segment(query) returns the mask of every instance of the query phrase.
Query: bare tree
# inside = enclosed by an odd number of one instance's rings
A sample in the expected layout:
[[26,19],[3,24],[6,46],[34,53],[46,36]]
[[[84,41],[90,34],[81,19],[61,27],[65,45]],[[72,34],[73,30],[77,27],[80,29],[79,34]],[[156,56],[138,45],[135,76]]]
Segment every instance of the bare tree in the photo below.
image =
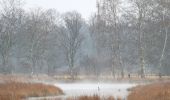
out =
[[155,12],[157,13],[159,17],[158,18],[160,19],[160,23],[159,23],[161,28],[160,29],[162,30],[160,30],[162,34],[166,34],[165,35],[164,41],[161,53],[161,56],[159,62],[159,64],[160,74],[162,70],[161,71],[162,67],[162,62],[164,58],[165,54],[165,51],[167,47],[167,43],[169,30],[170,26],[170,20],[169,22],[170,18],[169,19],[170,15],[170,11],[169,13],[170,7],[170,1],[164,0],[157,0],[158,5],[159,5],[157,9],[159,9]]
[[145,41],[144,43],[145,37],[144,26],[145,26],[147,15],[149,10],[148,5],[149,7],[149,1],[143,0],[131,0],[132,2],[133,7],[134,11],[134,17],[135,15],[134,19],[136,22],[135,21],[136,25],[136,31],[138,34],[138,48],[139,60],[139,64],[141,69],[140,73],[142,78],[146,77],[145,76]]
[[61,46],[62,46],[65,53],[69,68],[71,77],[73,80],[74,76],[73,70],[75,67],[75,62],[77,61],[75,61],[78,50],[78,48],[79,50],[83,39],[83,34],[81,32],[82,25],[83,23],[83,19],[82,19],[80,14],[76,12],[69,12],[64,15],[64,20],[65,26],[61,32],[60,36],[59,37]]
[[99,59],[95,56],[96,57],[86,55],[81,63],[82,65],[85,69],[86,75],[94,75],[98,78],[100,74],[100,69],[98,65],[99,65]]
[[19,1],[13,0],[2,0],[1,3],[1,13],[0,18],[1,16],[0,23],[0,53],[2,57],[2,64],[4,72],[7,72],[9,66],[8,66],[10,54],[11,54],[11,50],[15,43],[15,38],[14,40],[16,33],[17,35],[17,31],[16,29],[18,24],[19,18],[20,20],[21,5],[21,1],[17,0]]
[[[105,30],[107,30],[107,34],[110,34],[108,38],[109,41],[111,41],[107,44],[111,45],[109,47],[111,51],[112,67],[112,74],[115,78],[116,71],[115,73],[116,67],[121,69],[121,75],[123,79],[124,75],[124,71],[122,59],[120,49],[121,49],[120,45],[121,39],[121,33],[119,31],[119,26],[120,28],[119,21],[120,23],[119,18],[120,20],[119,12],[121,7],[120,6],[121,3],[120,0],[101,0],[98,5],[99,6],[98,9],[98,19],[103,19],[105,24],[105,28],[106,28]],[[106,31],[105,32],[106,35]]]
[[26,48],[25,50],[27,55],[26,56],[31,63],[31,70],[32,74],[35,74],[36,71],[38,66],[37,64],[43,60],[44,58],[45,60],[45,53],[47,49],[47,38],[50,33],[52,29],[50,28],[52,28],[51,23],[52,25],[53,21],[51,18],[50,14],[47,14],[49,13],[41,10],[42,9],[38,9],[33,12],[31,12],[27,19],[27,25],[25,37],[26,37],[25,42],[27,39],[26,45],[25,43]]
[[[50,34],[47,36],[46,43],[47,41],[46,45],[45,43],[46,51],[44,54],[43,60],[45,57],[45,60],[47,64],[47,70],[48,75],[52,74],[52,72],[54,72],[56,64],[57,64],[57,60],[61,61],[60,62],[62,61],[56,58],[59,56],[59,49],[57,44],[56,44],[58,41],[58,39],[57,39],[60,28],[60,19],[61,19],[59,14],[54,10],[50,9],[51,10],[47,10],[46,13],[46,23],[47,23],[49,24],[45,24],[46,28],[46,33]],[[54,49],[51,49],[52,48]]]

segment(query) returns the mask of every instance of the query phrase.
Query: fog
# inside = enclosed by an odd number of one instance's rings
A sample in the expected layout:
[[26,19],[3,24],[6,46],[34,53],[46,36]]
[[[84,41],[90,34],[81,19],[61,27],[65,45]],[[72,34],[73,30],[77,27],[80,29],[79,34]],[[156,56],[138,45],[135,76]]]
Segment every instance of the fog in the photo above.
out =
[[[61,88],[65,94],[58,96],[52,96],[48,98],[60,98],[65,99],[68,97],[75,97],[87,95],[87,96],[98,95],[102,97],[113,96],[116,98],[120,97],[126,99],[132,87],[142,84],[146,84],[156,82],[163,82],[170,79],[170,2],[167,0],[0,0],[0,79],[2,79],[1,83],[5,82],[18,81],[33,83],[40,83],[49,84]],[[30,98],[31,100],[44,99],[44,97],[38,98]]]
[[[68,1],[62,1],[62,3],[58,1],[53,2],[51,1],[47,4],[43,0],[40,4],[39,1],[5,0],[1,0],[0,7],[0,69],[0,73],[5,74],[46,75],[50,76],[67,80],[69,79],[74,80],[99,79],[103,80],[139,78],[158,78],[167,77],[170,73],[170,54],[170,42],[169,35],[170,26],[169,22],[170,18],[169,2],[165,1],[153,0],[154,1],[146,0],[141,1],[139,0],[127,0],[126,2],[121,0],[116,1],[102,0],[97,0],[96,3],[88,1],[86,2],[74,1],[74,6]],[[69,8],[69,5],[78,7],[65,12],[58,12],[56,9],[51,9],[47,6],[53,5],[50,7],[54,8],[55,3],[58,3],[62,5],[63,9]],[[84,10],[89,13],[87,8],[87,11],[83,5],[91,4],[89,6],[98,10],[92,13],[91,17],[88,13],[89,18],[84,19],[85,14]],[[32,3],[33,8],[25,10],[26,6],[26,2]],[[40,5],[44,9],[41,9],[37,6]],[[80,12],[76,9],[80,8]]]
[[113,96],[116,98],[119,97],[126,98],[128,94],[129,93],[127,89],[131,88],[137,85],[134,84],[126,83],[117,84],[113,83],[73,83],[69,84],[69,83],[62,84],[58,83],[60,84],[56,84],[56,86],[60,87],[64,92],[67,97],[75,97],[85,95],[89,96],[96,95],[100,95],[102,98],[102,96],[106,97]]
[[64,100],[70,97],[74,97],[73,98],[81,96],[90,96],[97,95],[101,97],[108,97],[113,96],[115,98],[120,98],[120,97],[124,100],[126,100],[128,95],[131,92],[127,90],[133,87],[137,86],[137,84],[129,83],[120,83],[122,84],[114,83],[96,83],[92,82],[94,83],[87,82],[89,83],[83,82],[77,82],[75,83],[57,83],[55,84],[56,86],[61,88],[63,90],[64,94],[63,96],[55,96],[39,97],[29,98],[29,100],[41,100],[46,98],[47,99],[60,99]]

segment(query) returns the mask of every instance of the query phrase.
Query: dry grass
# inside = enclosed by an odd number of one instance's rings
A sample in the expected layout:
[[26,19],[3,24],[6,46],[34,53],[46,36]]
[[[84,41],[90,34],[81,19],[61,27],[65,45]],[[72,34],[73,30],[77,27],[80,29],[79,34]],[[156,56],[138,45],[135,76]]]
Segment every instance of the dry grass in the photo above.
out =
[[112,96],[111,96],[106,99],[107,100],[114,100],[116,99]]
[[145,86],[139,86],[131,90],[134,91],[128,96],[128,100],[170,100],[170,84],[169,82],[167,83],[158,83]]
[[115,100],[114,97],[111,96],[106,98],[105,97],[101,98],[101,97],[97,95],[92,95],[94,96],[87,96],[73,97],[67,98],[67,100]]
[[118,97],[117,100],[124,100],[120,97]]
[[99,96],[95,95],[93,96],[82,96],[77,99],[79,100],[101,100]]
[[36,83],[38,84],[25,83],[13,82],[9,82],[7,83],[1,83],[0,86],[0,100],[20,100],[24,98],[31,97],[36,97],[47,96],[58,95],[63,94],[63,91],[57,87],[49,85],[40,84]]

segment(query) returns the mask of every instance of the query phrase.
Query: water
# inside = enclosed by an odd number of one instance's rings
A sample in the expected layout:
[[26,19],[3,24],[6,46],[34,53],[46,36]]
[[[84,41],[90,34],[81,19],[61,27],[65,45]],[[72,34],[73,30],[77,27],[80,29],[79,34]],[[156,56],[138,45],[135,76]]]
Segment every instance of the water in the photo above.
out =
[[65,94],[66,95],[58,96],[46,97],[30,98],[27,100],[39,100],[50,99],[48,100],[57,99],[55,100],[59,99],[66,100],[66,98],[70,97],[87,96],[100,95],[98,96],[104,97],[102,96],[107,97],[112,96],[116,98],[119,97],[124,98],[122,99],[126,100],[127,97],[129,93],[128,89],[133,87],[137,85],[136,84],[126,83],[58,83],[54,84],[54,85],[62,89]]
[[110,96],[114,96],[115,98],[120,97],[126,99],[126,97],[127,97],[129,93],[128,88],[132,88],[132,87],[136,86],[136,84],[124,83],[119,84],[117,83],[118,84],[108,83],[60,83],[58,84],[54,84],[57,86],[61,88],[64,92],[67,98],[68,97],[73,97],[82,96],[84,95],[91,96],[95,94],[96,95],[107,97]]

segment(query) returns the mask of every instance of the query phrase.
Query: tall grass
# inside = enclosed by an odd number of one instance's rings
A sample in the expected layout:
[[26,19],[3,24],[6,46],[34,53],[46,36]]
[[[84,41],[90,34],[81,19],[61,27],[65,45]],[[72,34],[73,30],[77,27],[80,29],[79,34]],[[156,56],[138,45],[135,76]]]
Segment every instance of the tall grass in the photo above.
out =
[[155,83],[157,84],[152,84],[145,86],[139,86],[133,89],[132,88],[132,93],[128,96],[128,100],[170,100],[170,83]]
[[1,83],[0,86],[0,100],[19,100],[29,97],[36,97],[47,96],[58,95],[63,94],[63,91],[59,88],[54,86],[41,84],[35,83],[37,84],[27,83],[11,82],[7,82],[9,83]]

